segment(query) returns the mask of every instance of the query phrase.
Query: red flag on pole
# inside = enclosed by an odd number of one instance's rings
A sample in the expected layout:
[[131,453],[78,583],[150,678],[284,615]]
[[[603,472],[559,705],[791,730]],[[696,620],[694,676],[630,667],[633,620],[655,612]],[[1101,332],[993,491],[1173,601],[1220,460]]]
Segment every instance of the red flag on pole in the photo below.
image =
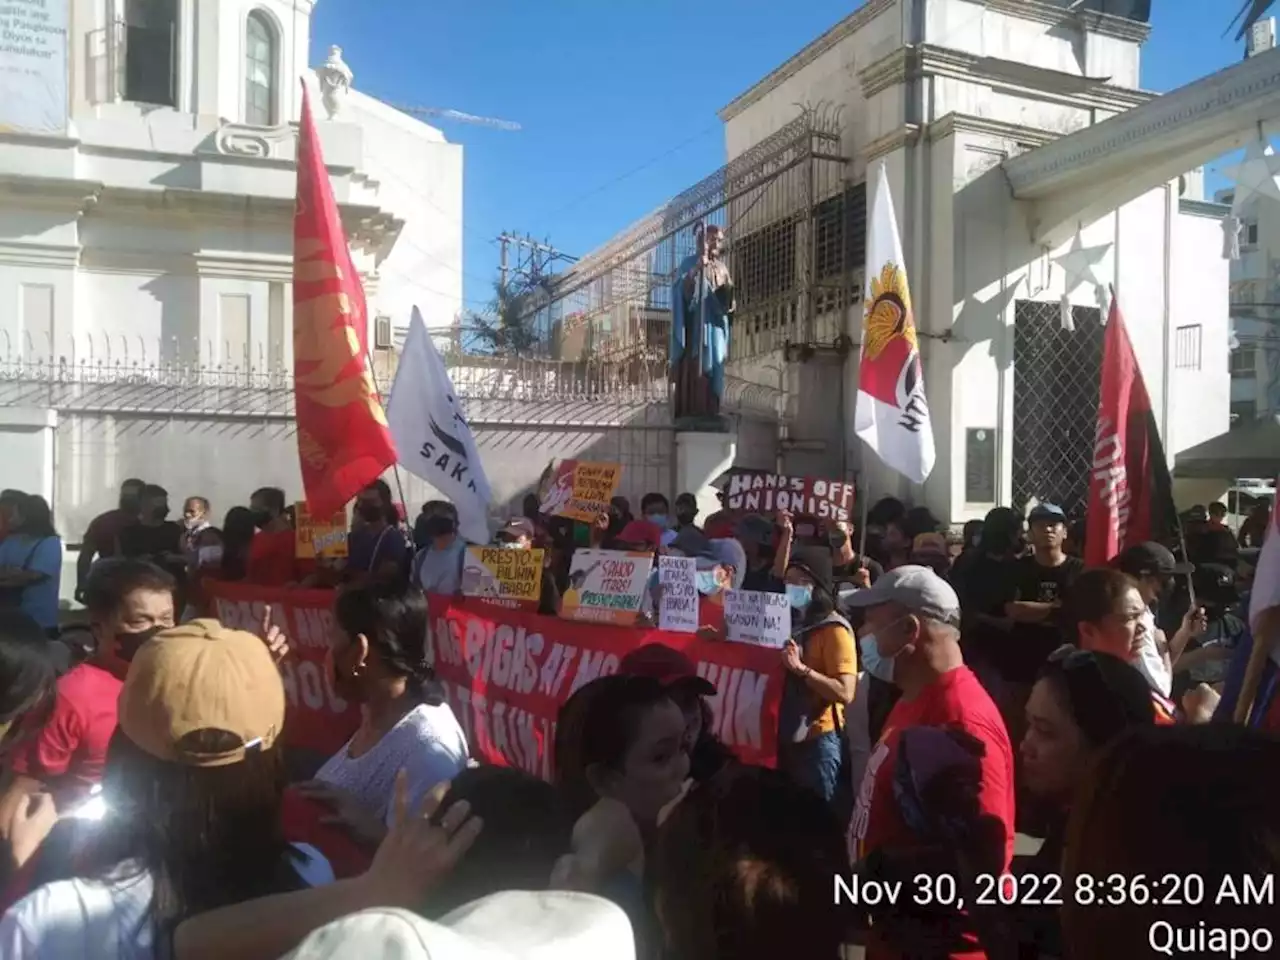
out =
[[1163,540],[1176,529],[1177,520],[1172,495],[1172,483],[1148,393],[1117,302],[1113,294],[1105,337],[1101,378],[1101,391],[1090,480],[1085,543],[1085,561],[1089,566],[1105,564],[1128,546],[1151,540]]
[[369,366],[367,347],[367,309],[363,290],[352,260],[324,161],[305,86],[297,152],[297,192],[294,228],[293,331],[296,416],[301,472],[309,510],[315,515],[327,515],[340,508],[397,461],[396,451]]

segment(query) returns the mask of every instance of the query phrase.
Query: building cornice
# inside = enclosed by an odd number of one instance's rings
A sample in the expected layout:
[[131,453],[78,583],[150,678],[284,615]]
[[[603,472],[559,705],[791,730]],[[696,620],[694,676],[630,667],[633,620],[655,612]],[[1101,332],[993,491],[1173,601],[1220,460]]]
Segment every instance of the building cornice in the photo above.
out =
[[1158,95],[1148,92],[1090,80],[1078,75],[1017,62],[977,56],[960,50],[923,43],[916,47],[900,47],[857,73],[864,100],[915,77],[938,76],[954,78],[990,86],[993,90],[1084,109],[1100,109],[1118,112],[1146,103]]
[[150,277],[188,275],[192,273],[190,256],[184,253],[161,254],[154,250],[144,251],[123,249],[117,246],[106,247],[86,246],[80,252],[79,267],[84,271],[99,274],[113,274]]
[[193,255],[195,271],[201,278],[246,279],[279,282],[293,282],[293,260],[292,256],[247,255],[241,254],[201,252]]
[[0,242],[0,263],[7,266],[55,268],[74,268],[79,264],[80,251],[77,246],[37,243],[28,243]]
[[0,174],[0,204],[12,208],[52,210],[81,215],[97,202],[104,188],[102,182],[68,178],[40,177],[12,174]]
[[862,159],[868,166],[877,159],[888,154],[893,151],[917,140],[920,135],[920,127],[915,124],[904,124],[865,145],[859,154]]
[[972,115],[950,112],[927,126],[927,133],[930,140],[935,141],[957,133],[976,134],[1015,142],[1026,149],[1033,149],[1057,139],[1059,135],[1039,128]]
[[1005,167],[1016,196],[1023,196],[1032,188],[1048,189],[1049,182],[1112,154],[1120,155],[1129,147],[1159,136],[1165,137],[1181,128],[1195,135],[1196,121],[1220,119],[1234,126],[1237,121],[1226,113],[1280,91],[1280,48],[1253,57],[1149,102],[1141,107],[1115,116],[1071,134],[1033,152],[1007,161]]
[[1151,31],[1150,24],[1132,20],[1103,12],[1091,11],[1067,12],[1062,6],[1031,0],[985,0],[984,6],[988,9],[1020,19],[1056,25],[1071,21],[1082,24],[1088,32],[1117,39],[1126,40],[1140,44],[1147,40]]
[[1210,201],[1186,199],[1179,199],[1179,213],[1221,220],[1231,213],[1231,206]]
[[774,89],[879,15],[897,7],[898,0],[869,0],[863,6],[831,28],[729,103],[718,112],[719,120],[728,122],[765,96]]

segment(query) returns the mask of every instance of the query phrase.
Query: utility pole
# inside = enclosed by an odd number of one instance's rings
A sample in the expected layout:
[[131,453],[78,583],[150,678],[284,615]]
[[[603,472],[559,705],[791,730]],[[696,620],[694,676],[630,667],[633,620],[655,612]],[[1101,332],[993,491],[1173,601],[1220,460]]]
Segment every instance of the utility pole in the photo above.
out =
[[516,259],[514,269],[515,276],[525,284],[531,286],[545,277],[555,262],[575,263],[578,258],[561,252],[550,245],[549,240],[543,242],[535,241],[529,233],[523,236],[505,232],[496,239],[500,246],[500,282],[505,290],[512,271],[508,250],[514,246],[516,250]]

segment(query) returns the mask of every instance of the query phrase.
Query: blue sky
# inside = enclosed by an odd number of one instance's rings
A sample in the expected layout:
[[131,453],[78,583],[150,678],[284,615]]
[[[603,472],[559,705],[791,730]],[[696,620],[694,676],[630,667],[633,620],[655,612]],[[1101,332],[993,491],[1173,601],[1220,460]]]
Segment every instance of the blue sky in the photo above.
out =
[[[319,0],[312,23],[312,63],[322,62],[329,44],[341,44],[361,90],[385,100],[454,109],[516,121],[525,129],[511,133],[442,121],[447,138],[465,145],[464,202],[464,294],[471,309],[488,300],[499,257],[494,238],[502,231],[528,232],[571,254],[583,254],[724,162],[718,109],[862,3],[858,0],[722,0],[710,4],[687,0],[379,0],[375,17],[367,0]],[[1156,0],[1152,36],[1143,50],[1142,86],[1163,93],[1240,60],[1243,46],[1221,35],[1238,4],[1187,0]]]

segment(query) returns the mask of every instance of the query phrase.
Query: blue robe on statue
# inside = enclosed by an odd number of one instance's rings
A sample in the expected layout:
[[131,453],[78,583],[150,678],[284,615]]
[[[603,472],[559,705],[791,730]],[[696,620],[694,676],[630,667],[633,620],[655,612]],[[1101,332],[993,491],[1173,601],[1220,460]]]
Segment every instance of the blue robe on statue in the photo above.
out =
[[[686,306],[685,280],[698,269],[698,255],[690,255],[682,261],[672,288],[673,313],[669,360],[677,379],[676,398],[676,416],[708,414],[716,414],[724,392],[724,371],[728,350],[730,317],[710,281],[707,269],[696,274],[692,294]],[[713,409],[703,410],[696,397],[682,396],[681,370],[688,367],[682,363],[686,355],[697,364],[696,371],[706,382],[715,399]]]

